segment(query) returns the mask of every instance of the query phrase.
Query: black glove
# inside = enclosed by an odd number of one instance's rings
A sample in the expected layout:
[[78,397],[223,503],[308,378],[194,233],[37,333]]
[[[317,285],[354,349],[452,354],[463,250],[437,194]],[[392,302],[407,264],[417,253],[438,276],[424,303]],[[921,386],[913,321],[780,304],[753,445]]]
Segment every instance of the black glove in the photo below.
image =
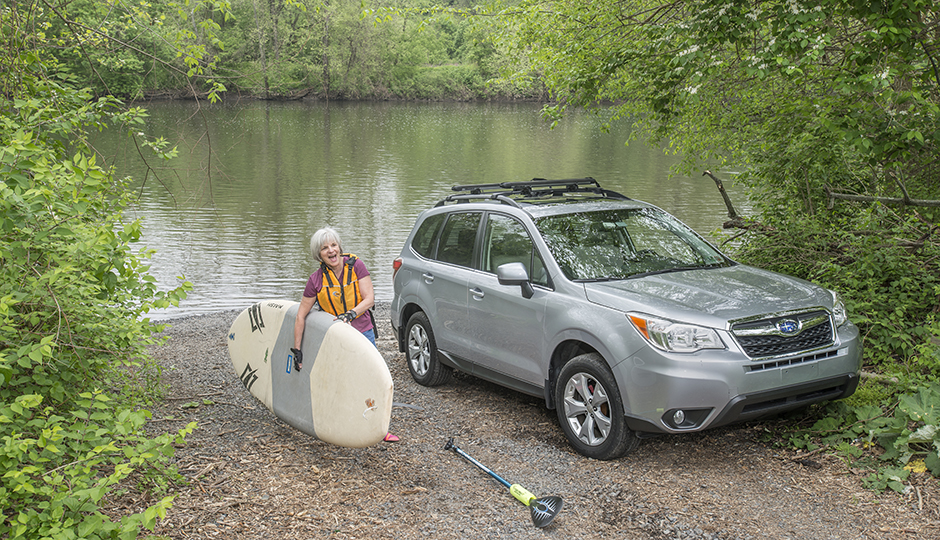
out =
[[293,355],[293,362],[295,370],[299,372],[302,368],[303,355],[301,350],[294,348],[289,348]]
[[357,317],[357,315],[354,310],[350,310],[340,315],[336,319],[348,323],[349,323]]

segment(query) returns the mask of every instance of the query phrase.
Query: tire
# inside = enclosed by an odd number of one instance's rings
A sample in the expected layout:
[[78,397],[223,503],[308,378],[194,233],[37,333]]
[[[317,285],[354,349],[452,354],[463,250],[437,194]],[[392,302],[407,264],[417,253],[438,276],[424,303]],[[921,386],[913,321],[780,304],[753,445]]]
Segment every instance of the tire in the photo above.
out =
[[560,425],[570,444],[582,455],[599,460],[611,460],[620,458],[635,449],[639,443],[636,434],[627,427],[624,415],[623,401],[614,378],[602,357],[595,352],[576,356],[561,369],[555,388],[556,410]]
[[414,380],[424,386],[438,386],[448,381],[451,377],[453,371],[450,367],[443,365],[440,361],[435,339],[426,315],[419,311],[411,316],[407,323],[405,336],[406,342],[406,358],[409,370]]

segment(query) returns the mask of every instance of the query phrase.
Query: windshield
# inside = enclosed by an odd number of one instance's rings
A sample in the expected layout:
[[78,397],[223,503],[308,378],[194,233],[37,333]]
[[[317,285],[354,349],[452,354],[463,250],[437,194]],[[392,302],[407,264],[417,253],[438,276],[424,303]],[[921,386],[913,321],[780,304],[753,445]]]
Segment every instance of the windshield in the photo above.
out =
[[597,280],[620,279],[641,275],[699,268],[730,265],[730,261],[686,226],[670,215],[655,208],[598,211],[548,216],[538,219],[536,223],[553,256],[567,277],[572,280]]

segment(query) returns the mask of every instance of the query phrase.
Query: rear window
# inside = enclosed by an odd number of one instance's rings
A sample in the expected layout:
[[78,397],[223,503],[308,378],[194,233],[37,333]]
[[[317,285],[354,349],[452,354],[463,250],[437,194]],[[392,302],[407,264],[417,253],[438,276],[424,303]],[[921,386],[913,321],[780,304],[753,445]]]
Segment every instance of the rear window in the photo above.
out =
[[450,214],[441,234],[436,258],[440,261],[466,267],[471,267],[472,263],[473,250],[482,214],[474,211],[474,213],[458,213]]
[[412,247],[415,252],[420,255],[427,258],[432,258],[433,254],[434,242],[437,236],[438,231],[445,218],[445,214],[438,214],[430,217],[423,221],[415,235],[412,241]]

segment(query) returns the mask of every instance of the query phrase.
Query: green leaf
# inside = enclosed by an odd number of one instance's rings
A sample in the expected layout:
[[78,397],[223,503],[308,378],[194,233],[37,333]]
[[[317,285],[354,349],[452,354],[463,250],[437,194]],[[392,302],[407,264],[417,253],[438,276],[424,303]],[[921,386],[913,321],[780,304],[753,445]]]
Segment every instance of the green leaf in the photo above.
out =
[[914,395],[902,395],[899,402],[899,408],[905,412],[913,421],[924,422],[930,424],[936,424],[940,423],[940,416],[938,416],[938,407],[940,407],[940,393],[935,386],[931,388],[922,388]]
[[98,514],[86,515],[84,519],[79,525],[78,528],[79,536],[83,538],[87,538],[102,525],[103,519],[102,515]]
[[940,432],[937,425],[928,425],[923,426],[910,435],[908,441],[910,443],[931,443],[935,441],[940,441]]
[[932,475],[936,477],[940,477],[940,455],[935,451],[927,454],[924,460],[925,465]]

